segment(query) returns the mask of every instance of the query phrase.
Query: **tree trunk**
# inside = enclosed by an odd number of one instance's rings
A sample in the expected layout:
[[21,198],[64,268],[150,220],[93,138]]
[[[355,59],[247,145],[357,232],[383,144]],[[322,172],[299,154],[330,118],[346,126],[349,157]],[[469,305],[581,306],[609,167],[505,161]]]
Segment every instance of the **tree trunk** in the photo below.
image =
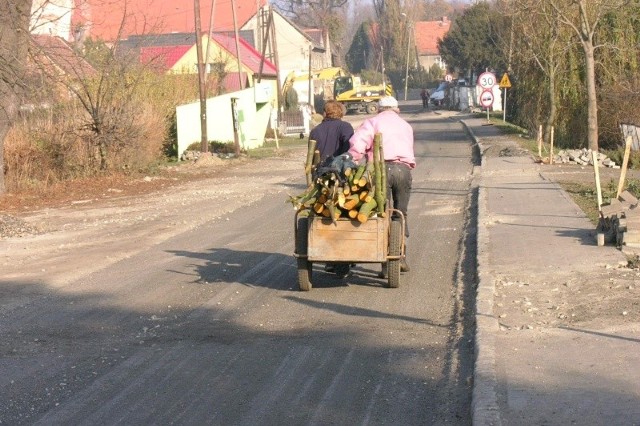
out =
[[4,142],[7,135],[19,110],[20,93],[23,88],[23,76],[27,54],[29,36],[28,27],[31,10],[32,0],[0,0],[0,44],[0,85],[0,195],[6,192],[5,182],[4,151]]
[[4,162],[4,140],[9,129],[9,125],[5,123],[4,116],[0,121],[0,195],[4,194],[6,191],[4,175],[5,174],[4,169],[5,171]]
[[548,73],[549,83],[547,88],[549,107],[548,113],[546,118],[545,127],[544,138],[546,143],[549,144],[551,143],[551,129],[555,124],[557,105],[556,106],[555,85],[555,72],[553,68],[549,67],[550,69]]
[[588,147],[593,151],[598,151],[598,125],[597,100],[595,78],[595,65],[594,50],[592,38],[582,41],[585,57],[588,104]]

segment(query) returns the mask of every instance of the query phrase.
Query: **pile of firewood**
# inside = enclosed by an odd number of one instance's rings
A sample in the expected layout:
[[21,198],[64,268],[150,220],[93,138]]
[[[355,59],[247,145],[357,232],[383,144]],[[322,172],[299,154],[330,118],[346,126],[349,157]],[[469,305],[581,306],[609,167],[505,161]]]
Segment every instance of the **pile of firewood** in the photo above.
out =
[[304,193],[297,196],[291,196],[288,201],[292,203],[297,210],[309,209],[310,214],[330,218],[334,221],[340,218],[348,218],[364,223],[371,217],[375,215],[384,217],[385,213],[386,187],[386,171],[383,158],[381,139],[381,135],[377,134],[374,140],[374,158],[372,163],[354,164],[348,155],[336,157],[329,165],[319,165],[319,153],[315,148],[315,141],[310,141],[305,170],[307,177],[308,188]]

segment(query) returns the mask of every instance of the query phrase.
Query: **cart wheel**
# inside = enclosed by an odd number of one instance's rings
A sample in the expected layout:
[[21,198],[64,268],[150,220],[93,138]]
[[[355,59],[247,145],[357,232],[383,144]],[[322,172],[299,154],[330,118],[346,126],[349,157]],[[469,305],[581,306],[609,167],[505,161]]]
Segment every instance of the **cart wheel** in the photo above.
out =
[[[401,256],[402,236],[402,227],[401,222],[392,220],[390,224],[389,247],[389,256]],[[398,288],[400,284],[400,259],[394,259],[387,262],[388,287],[393,288]]]
[[[298,280],[300,291],[309,291],[312,287],[311,281],[312,275],[312,267],[311,262],[308,261],[306,257],[297,257]],[[308,217],[300,217],[298,219],[295,245],[296,243],[296,253],[299,255],[306,255],[308,246]]]
[[299,258],[297,259],[298,269],[298,277],[299,289],[302,291],[310,291],[312,287],[311,281],[312,271],[312,267],[311,263],[305,259]]

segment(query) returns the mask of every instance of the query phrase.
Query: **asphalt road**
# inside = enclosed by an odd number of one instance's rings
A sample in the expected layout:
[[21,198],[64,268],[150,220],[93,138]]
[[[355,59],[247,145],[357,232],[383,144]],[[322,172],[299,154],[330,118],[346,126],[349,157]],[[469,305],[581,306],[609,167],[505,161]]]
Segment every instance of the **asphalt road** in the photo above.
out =
[[[224,221],[216,220],[142,248],[135,254],[76,279],[73,283],[54,289],[0,279],[0,292],[19,290],[29,301],[5,308],[0,316],[2,339],[0,365],[0,424],[84,425],[141,424],[248,425],[395,425],[470,424],[471,381],[473,360],[472,297],[474,278],[473,227],[469,226],[473,203],[471,146],[459,122],[421,110],[417,102],[402,108],[415,129],[418,166],[415,170],[409,216],[408,260],[411,268],[398,289],[385,288],[384,281],[377,277],[378,266],[358,265],[353,276],[341,281],[317,265],[313,291],[298,292],[293,245],[293,211],[283,207],[284,191],[236,210]],[[305,189],[302,173],[286,183],[294,194]]]

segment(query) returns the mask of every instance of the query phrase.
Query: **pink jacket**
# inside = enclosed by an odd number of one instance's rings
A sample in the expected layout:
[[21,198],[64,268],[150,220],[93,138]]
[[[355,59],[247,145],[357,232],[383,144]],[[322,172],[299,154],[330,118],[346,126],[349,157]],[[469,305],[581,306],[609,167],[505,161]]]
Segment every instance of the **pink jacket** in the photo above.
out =
[[416,165],[413,146],[414,142],[413,130],[410,124],[403,119],[393,110],[388,110],[382,112],[371,118],[365,120],[350,139],[350,147],[349,152],[357,163],[366,153],[369,162],[373,160],[373,138],[376,133],[381,133],[382,137],[384,156],[385,161],[399,162],[407,164],[412,170]]

